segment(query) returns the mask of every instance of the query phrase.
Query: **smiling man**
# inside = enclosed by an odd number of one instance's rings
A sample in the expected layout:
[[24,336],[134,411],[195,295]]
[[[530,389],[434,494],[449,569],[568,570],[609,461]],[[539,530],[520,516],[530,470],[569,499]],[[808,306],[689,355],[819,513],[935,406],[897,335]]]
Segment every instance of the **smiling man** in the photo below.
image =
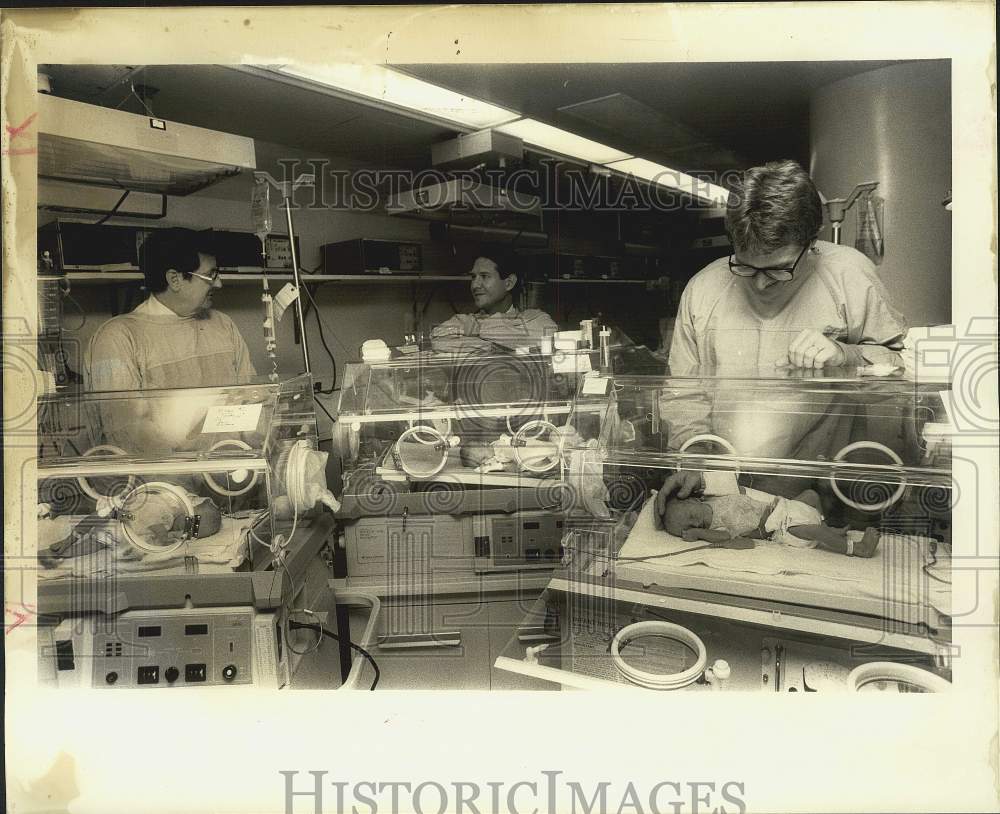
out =
[[[221,287],[211,233],[177,228],[155,230],[140,248],[140,263],[149,297],[130,313],[114,317],[98,328],[91,340],[85,364],[85,387],[89,392],[203,387],[246,383],[256,375],[248,348],[231,318],[212,308],[212,294]],[[101,426],[91,428],[96,441],[117,444],[131,451],[140,446],[155,446],[156,434],[138,428],[138,407],[132,402],[129,415],[117,415],[110,407],[95,417]],[[125,424],[133,425],[135,432],[127,431]]]
[[513,270],[513,257],[499,253],[481,253],[476,259],[470,272],[470,289],[477,311],[472,314],[458,314],[431,330],[433,339],[442,339],[452,337],[472,337],[510,347],[516,346],[537,345],[544,336],[553,334],[557,329],[555,322],[545,312],[535,309],[518,310],[514,303],[519,281]]

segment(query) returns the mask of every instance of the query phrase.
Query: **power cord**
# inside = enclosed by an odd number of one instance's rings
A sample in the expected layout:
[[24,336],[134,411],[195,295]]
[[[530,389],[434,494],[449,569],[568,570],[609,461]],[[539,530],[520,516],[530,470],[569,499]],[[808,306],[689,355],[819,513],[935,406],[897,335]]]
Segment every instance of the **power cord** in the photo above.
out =
[[335,358],[327,343],[324,332],[323,323],[318,306],[307,284],[303,283],[302,287],[308,297],[316,316],[316,321],[321,342],[330,359],[332,367],[332,379],[331,388],[327,390],[317,391],[324,395],[330,395],[336,390],[337,366]]
[[[348,639],[346,643],[349,647],[361,654],[371,665],[375,673],[375,677],[368,691],[374,691],[380,679],[380,671],[374,659],[368,651]],[[308,629],[341,643],[340,637],[318,624],[311,624],[298,622],[289,620],[289,628],[294,630],[301,629]]]
[[936,581],[947,585],[951,585],[953,581],[942,578],[931,573],[930,569],[937,565],[936,548],[937,543],[934,543],[927,549],[931,559],[930,563],[925,563],[922,567],[923,573],[928,577]]
[[130,189],[125,191],[114,205],[111,210],[101,217],[99,220],[95,221],[93,225],[101,225],[107,222],[111,217],[115,215],[130,193]]
[[326,415],[330,418],[331,422],[336,423],[336,419],[329,411],[325,406],[320,399],[314,399],[314,402],[319,405]]

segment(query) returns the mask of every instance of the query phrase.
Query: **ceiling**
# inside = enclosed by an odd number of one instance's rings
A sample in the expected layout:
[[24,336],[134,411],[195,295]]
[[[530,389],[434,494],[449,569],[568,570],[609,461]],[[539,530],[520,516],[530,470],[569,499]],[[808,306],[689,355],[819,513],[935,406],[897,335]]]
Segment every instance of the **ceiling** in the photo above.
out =
[[396,67],[420,78],[542,120],[584,136],[688,172],[726,168],[752,165],[784,156],[808,162],[808,113],[810,96],[818,88],[844,78],[891,64],[885,61],[825,62],[567,64],[471,65],[405,65]]
[[[39,68],[50,76],[53,94],[76,100],[141,113],[143,105],[131,92],[130,83],[142,94],[144,87],[156,90],[144,100],[155,116],[173,121],[243,135],[268,144],[286,146],[318,156],[346,156],[378,166],[428,167],[431,143],[452,137],[454,131],[268,78],[247,74],[230,67],[211,65],[158,66],[122,66],[50,65]],[[258,148],[258,160],[269,158]]]
[[[847,62],[435,65],[393,66],[415,76],[518,112],[686,172],[739,168],[782,156],[808,163],[808,112],[810,95],[821,86],[890,62]],[[379,166],[418,169],[430,166],[430,144],[454,136],[454,130],[228,67],[212,65],[138,66],[48,65],[41,69],[51,77],[53,94],[139,113],[144,109],[129,87],[134,84],[155,116],[247,136],[263,142],[326,156],[343,156]]]

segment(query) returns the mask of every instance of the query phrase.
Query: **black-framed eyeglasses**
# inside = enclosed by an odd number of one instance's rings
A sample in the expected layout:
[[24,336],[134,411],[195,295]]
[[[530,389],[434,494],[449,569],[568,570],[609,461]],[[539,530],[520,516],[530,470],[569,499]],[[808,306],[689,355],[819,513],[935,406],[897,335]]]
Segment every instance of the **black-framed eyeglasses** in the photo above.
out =
[[757,267],[749,264],[736,262],[735,254],[730,255],[728,262],[731,273],[737,276],[750,278],[761,272],[774,281],[785,282],[792,280],[795,270],[813,241],[809,240],[802,250],[791,267]]

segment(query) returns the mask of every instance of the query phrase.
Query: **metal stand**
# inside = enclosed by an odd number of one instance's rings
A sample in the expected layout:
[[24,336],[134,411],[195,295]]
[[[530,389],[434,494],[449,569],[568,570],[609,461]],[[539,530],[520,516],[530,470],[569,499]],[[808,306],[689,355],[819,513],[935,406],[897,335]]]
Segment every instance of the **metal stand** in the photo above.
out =
[[293,279],[296,290],[295,308],[301,343],[304,369],[304,373],[311,374],[311,367],[304,318],[301,291],[301,280],[300,271],[291,207],[291,199],[295,188],[313,183],[315,176],[303,174],[291,185],[291,189],[285,188],[284,203],[292,262]]
[[848,211],[862,193],[869,193],[877,188],[879,181],[857,184],[847,199],[830,199],[825,202],[832,229],[832,242],[839,245],[841,241],[841,225]]

